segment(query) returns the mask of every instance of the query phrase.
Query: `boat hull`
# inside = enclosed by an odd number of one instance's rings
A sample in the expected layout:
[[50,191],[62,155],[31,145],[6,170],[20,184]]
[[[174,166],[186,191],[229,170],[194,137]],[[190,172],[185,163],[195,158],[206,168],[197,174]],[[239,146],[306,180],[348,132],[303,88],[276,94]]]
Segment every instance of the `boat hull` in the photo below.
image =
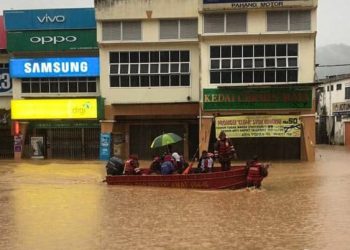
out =
[[109,175],[105,178],[108,185],[122,185],[145,186],[176,188],[210,189],[237,189],[246,187],[246,171],[244,166],[240,166],[236,167],[232,167],[232,169],[228,171],[221,171],[210,173],[194,174],[180,175],[182,174],[166,175],[117,175],[113,176]]

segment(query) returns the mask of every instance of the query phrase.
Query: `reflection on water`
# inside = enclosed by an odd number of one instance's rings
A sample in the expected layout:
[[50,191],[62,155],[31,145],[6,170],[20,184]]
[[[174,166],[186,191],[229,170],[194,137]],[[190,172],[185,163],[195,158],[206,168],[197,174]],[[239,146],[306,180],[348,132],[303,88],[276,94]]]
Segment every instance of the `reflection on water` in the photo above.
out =
[[107,186],[102,181],[104,177],[104,162],[91,162],[79,163],[35,161],[17,163],[0,161],[0,249],[165,249],[330,249],[348,249],[350,228],[350,193],[350,152],[343,147],[322,146],[317,148],[316,163],[288,162],[274,162],[270,170],[269,176],[263,183],[263,191],[229,190],[211,191],[171,189],[140,187]]

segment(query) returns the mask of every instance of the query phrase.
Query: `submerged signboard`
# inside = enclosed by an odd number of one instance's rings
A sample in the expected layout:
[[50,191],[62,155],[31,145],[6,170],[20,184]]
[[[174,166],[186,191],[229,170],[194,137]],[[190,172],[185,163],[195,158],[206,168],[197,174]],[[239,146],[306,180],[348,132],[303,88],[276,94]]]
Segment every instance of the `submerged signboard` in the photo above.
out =
[[80,77],[99,76],[99,57],[79,57],[75,58],[42,58],[20,59],[10,59],[10,74],[12,78],[29,78],[52,77]]
[[8,50],[10,52],[17,51],[15,52],[24,51],[63,51],[72,50],[93,49],[97,49],[96,30],[64,30],[60,31],[56,30],[46,31],[17,31],[7,32]]
[[97,119],[97,99],[36,99],[34,100],[11,100],[11,118],[15,120],[25,120],[48,119]]
[[32,30],[45,30],[68,29],[96,29],[95,12],[93,8],[75,8],[73,9],[53,9],[31,10],[10,10],[4,11],[4,15],[6,22],[6,30],[9,31]]

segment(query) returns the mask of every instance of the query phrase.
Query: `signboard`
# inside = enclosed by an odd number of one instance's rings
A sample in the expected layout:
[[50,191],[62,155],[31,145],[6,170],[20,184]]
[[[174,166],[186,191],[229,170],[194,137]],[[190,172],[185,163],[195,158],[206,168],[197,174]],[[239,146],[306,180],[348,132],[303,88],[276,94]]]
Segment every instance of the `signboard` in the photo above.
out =
[[299,116],[279,115],[264,115],[262,116],[240,116],[222,117],[218,117],[215,119],[216,125],[216,136],[218,137],[221,131],[224,131],[229,138],[238,138],[261,137],[301,137],[301,124]]
[[21,152],[22,150],[23,135],[18,135],[14,136],[14,152]]
[[244,9],[265,8],[276,8],[297,6],[310,7],[314,4],[312,0],[257,0],[203,0],[204,9],[230,9],[228,8],[237,9]]
[[6,30],[9,31],[32,30],[45,30],[68,29],[96,29],[95,12],[93,8],[75,8],[73,9],[52,9],[30,10],[8,10],[4,11],[4,15],[6,22]]
[[205,111],[216,110],[257,110],[280,109],[312,109],[312,87],[290,87],[278,88],[274,87],[262,88],[251,88],[245,87],[243,88],[230,88],[208,89],[203,89],[203,106]]
[[0,96],[12,96],[12,83],[9,72],[9,69],[1,69],[0,67]]
[[6,33],[5,29],[3,16],[0,16],[0,51],[1,49],[5,49],[7,48],[6,37]]
[[42,137],[31,137],[31,144],[32,154],[31,158],[40,159],[44,158],[44,138]]
[[10,59],[10,74],[12,78],[30,78],[53,77],[78,77],[99,76],[99,57],[79,57],[75,58],[73,57],[71,58],[42,58],[20,59]]
[[13,120],[17,120],[54,119],[97,119],[97,99],[35,99],[31,100],[29,99],[27,100],[11,100],[11,116]]
[[109,160],[111,151],[111,133],[101,133],[100,136],[100,160]]
[[74,50],[93,49],[97,49],[97,45],[96,30],[47,30],[43,31],[15,31],[7,32],[7,42],[8,46],[7,48],[9,52],[19,51],[23,52],[28,51],[55,51],[53,52],[61,51]]
[[349,114],[350,112],[350,102],[341,102],[339,103],[333,103],[332,105],[332,109],[333,113],[338,114]]

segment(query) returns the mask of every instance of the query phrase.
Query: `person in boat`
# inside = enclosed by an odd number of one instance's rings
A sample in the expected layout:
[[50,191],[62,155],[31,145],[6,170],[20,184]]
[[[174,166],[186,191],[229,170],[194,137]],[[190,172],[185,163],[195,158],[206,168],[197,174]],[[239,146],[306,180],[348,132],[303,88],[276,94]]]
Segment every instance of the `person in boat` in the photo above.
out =
[[213,167],[213,163],[212,154],[207,152],[206,150],[203,150],[200,158],[198,164],[198,169],[200,173],[205,173],[212,172]]
[[161,165],[161,174],[164,175],[168,175],[173,173],[175,169],[173,158],[170,154],[166,154],[163,159],[163,161]]
[[124,168],[124,175],[136,175],[141,174],[141,169],[139,168],[139,164],[138,157],[135,155],[130,155],[128,159],[125,163]]
[[122,175],[124,171],[124,164],[123,160],[115,156],[114,156],[110,158],[106,165],[106,169],[107,175]]
[[157,156],[153,157],[153,160],[150,166],[150,173],[154,173],[159,174],[161,173],[161,166],[162,162],[161,157]]
[[219,159],[221,166],[222,171],[226,171],[230,170],[231,166],[231,162],[232,158],[237,158],[236,152],[234,146],[231,141],[226,135],[224,131],[221,131],[218,139],[214,146],[214,154],[216,159]]
[[263,164],[258,161],[258,156],[256,155],[252,157],[254,158],[253,159],[247,162],[247,187],[254,187],[259,189],[261,186],[262,181],[268,174],[268,170],[269,164]]

